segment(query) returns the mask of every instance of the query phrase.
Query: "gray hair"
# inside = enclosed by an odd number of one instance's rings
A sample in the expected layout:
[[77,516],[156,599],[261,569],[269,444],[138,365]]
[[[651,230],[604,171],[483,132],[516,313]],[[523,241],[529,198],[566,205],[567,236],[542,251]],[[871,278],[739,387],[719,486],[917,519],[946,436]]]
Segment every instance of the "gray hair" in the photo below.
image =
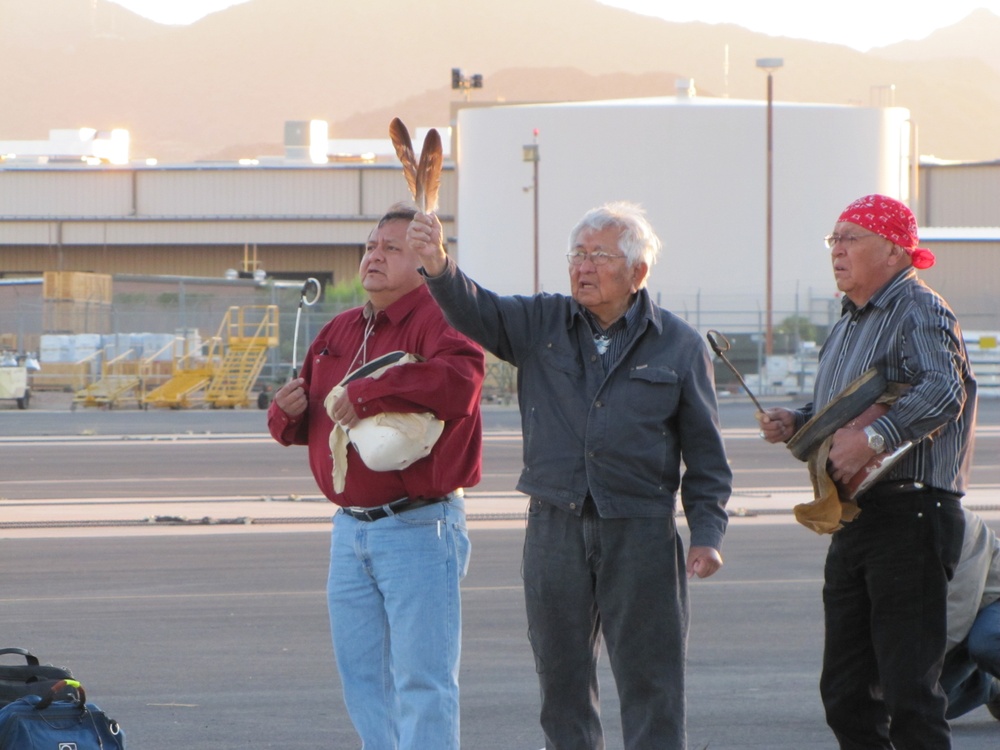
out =
[[644,261],[649,269],[656,261],[662,244],[647,219],[643,210],[638,204],[624,201],[618,201],[605,204],[588,211],[570,233],[569,244],[570,252],[576,247],[580,235],[584,230],[601,231],[610,227],[620,229],[618,248],[627,258],[629,266],[633,267]]

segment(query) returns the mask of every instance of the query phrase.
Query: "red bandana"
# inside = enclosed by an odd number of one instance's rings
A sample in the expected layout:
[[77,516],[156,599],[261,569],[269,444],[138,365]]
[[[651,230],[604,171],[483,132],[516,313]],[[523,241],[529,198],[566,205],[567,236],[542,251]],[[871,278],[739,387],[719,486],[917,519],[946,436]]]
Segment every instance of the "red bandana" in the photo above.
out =
[[903,248],[911,258],[913,266],[918,269],[930,268],[935,262],[935,257],[931,251],[917,247],[919,241],[916,221],[910,209],[902,203],[884,195],[874,194],[860,198],[849,205],[839,217],[838,222],[849,222],[865,228]]

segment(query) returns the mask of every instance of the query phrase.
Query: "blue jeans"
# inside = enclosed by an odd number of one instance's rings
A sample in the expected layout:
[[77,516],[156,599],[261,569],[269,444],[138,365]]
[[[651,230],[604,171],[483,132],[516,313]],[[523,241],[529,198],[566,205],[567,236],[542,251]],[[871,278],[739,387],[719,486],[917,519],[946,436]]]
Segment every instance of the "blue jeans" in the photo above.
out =
[[460,742],[458,677],[461,645],[460,581],[467,572],[470,550],[462,498],[455,498],[371,522],[359,521],[341,511],[334,516],[328,584],[328,601],[334,649],[348,712],[365,750],[458,750]]
[[980,610],[966,638],[947,655],[941,678],[941,685],[948,697],[949,704],[947,714],[947,719],[953,719],[993,700],[1000,694],[1000,599],[992,604]]
[[684,550],[673,517],[602,519],[589,498],[580,517],[533,498],[530,503],[523,561],[524,588],[530,640],[534,653],[541,691],[541,723],[548,750],[604,750],[596,667],[603,633],[619,697],[625,750],[682,750],[686,747],[684,683],[686,639],[689,619]]
[[859,517],[833,535],[827,556],[823,594],[825,617],[825,649],[820,687],[828,722],[844,750],[951,750],[950,731],[945,716],[947,700],[939,684],[946,643],[946,590],[963,546],[964,518],[959,501],[949,494],[929,491],[901,496],[890,496],[863,503]]

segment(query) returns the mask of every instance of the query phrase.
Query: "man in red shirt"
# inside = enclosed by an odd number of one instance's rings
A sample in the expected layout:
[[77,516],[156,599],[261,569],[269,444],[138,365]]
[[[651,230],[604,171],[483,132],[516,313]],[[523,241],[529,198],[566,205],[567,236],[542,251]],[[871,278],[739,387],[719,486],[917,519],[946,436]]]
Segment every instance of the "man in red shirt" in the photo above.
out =
[[[394,206],[370,235],[359,272],[369,302],[333,317],[311,344],[300,375],[278,390],[268,413],[269,432],[282,445],[308,445],[311,470],[323,494],[340,507],[334,517],[328,592],[333,644],[348,711],[366,749],[447,750],[459,748],[458,674],[461,638],[460,581],[467,569],[469,553],[462,489],[479,483],[481,471],[481,422],[479,403],[485,367],[482,349],[447,324],[418,272],[419,260],[406,244],[406,230],[416,211]],[[399,415],[419,415],[444,426],[429,454],[398,470],[387,470],[370,456],[359,435],[370,426],[389,432]],[[331,450],[331,433],[338,437],[337,425],[356,441],[347,445],[345,465],[337,466]],[[413,357],[370,374],[372,362],[397,351]],[[396,430],[393,445],[410,439]]]

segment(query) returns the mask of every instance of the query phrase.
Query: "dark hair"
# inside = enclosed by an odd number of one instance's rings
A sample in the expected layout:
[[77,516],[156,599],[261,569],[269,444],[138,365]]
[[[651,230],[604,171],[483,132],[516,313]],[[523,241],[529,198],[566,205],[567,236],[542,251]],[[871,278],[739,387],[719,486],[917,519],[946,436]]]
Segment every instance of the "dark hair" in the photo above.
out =
[[417,212],[417,209],[405,203],[398,203],[391,206],[379,221],[377,226],[380,227],[391,221],[398,220],[403,220],[409,222],[413,220]]

